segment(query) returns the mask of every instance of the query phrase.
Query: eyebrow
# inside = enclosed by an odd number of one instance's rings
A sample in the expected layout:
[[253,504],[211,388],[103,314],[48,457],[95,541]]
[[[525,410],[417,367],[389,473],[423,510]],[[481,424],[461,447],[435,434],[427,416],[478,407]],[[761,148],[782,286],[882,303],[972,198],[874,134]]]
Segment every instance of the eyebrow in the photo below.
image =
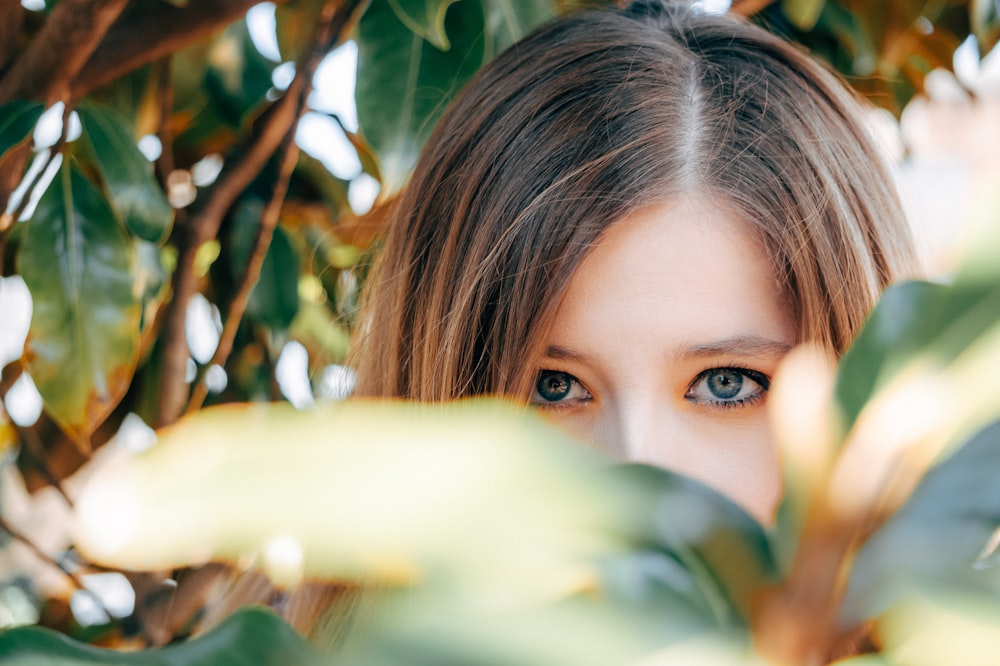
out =
[[545,357],[557,360],[569,360],[584,363],[590,360],[588,355],[560,346],[553,345],[546,348]]
[[686,358],[702,358],[730,354],[745,356],[763,356],[779,358],[785,355],[793,348],[792,344],[754,335],[738,335],[732,337],[690,346],[683,350],[680,355]]
[[[760,356],[779,358],[784,356],[792,349],[794,345],[755,335],[738,335],[728,338],[689,346],[680,353],[681,358],[702,358],[715,357],[723,355]],[[589,356],[571,349],[555,345],[546,348],[545,357],[557,360],[568,360],[583,363],[591,361]]]

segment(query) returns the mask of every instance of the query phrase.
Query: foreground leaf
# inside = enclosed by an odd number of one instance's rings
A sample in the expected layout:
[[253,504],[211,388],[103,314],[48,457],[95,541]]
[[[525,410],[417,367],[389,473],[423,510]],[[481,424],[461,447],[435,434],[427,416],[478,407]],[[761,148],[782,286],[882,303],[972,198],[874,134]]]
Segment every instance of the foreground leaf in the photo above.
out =
[[[696,591],[689,596],[722,628],[745,626],[750,617],[753,600],[758,592],[776,581],[777,571],[768,536],[762,526],[736,504],[699,482],[667,470],[641,465],[627,465],[616,470],[622,484],[621,493],[633,502],[631,511],[641,522],[636,537],[644,548],[644,557],[658,552],[672,558],[691,578],[679,581],[678,590],[692,584]],[[662,573],[665,563],[661,560],[655,567]],[[661,583],[669,583],[669,579],[661,579]]]
[[103,421],[127,390],[135,368],[139,333],[140,305],[135,285],[133,248],[123,233],[112,210],[97,189],[67,161],[41,199],[31,220],[26,224],[18,258],[19,268],[33,298],[33,314],[26,346],[26,365],[49,411],[60,424],[79,439],[85,439]]
[[29,140],[32,135],[34,128],[44,109],[44,105],[40,103],[24,101],[15,101],[0,106],[0,163],[1,165],[8,151]]
[[907,502],[881,529],[868,539],[855,560],[844,605],[844,615],[856,621],[874,617],[896,603],[899,597],[915,585],[951,585],[955,590],[963,587],[974,590],[991,589],[1000,592],[1000,568],[995,561],[980,558],[1000,525],[1000,484],[996,483],[1000,469],[1000,421],[982,431],[946,460],[929,471]]
[[88,144],[111,198],[111,204],[128,230],[141,239],[155,243],[164,242],[169,234],[174,218],[174,211],[162,189],[154,177],[153,166],[138,149],[136,143],[128,129],[128,122],[112,110],[90,105],[81,105],[78,109],[82,127],[82,137]]
[[331,578],[375,578],[402,584],[439,579],[492,581],[505,595],[535,597],[548,595],[570,568],[621,547],[620,530],[611,520],[616,499],[596,477],[605,462],[537,419],[526,419],[518,409],[480,400],[445,408],[402,403],[349,402],[302,412],[286,404],[238,405],[208,409],[164,431],[158,446],[99,474],[78,501],[78,547],[89,558],[107,565],[138,569],[161,569],[213,559],[234,559],[255,555],[264,568],[289,581],[301,575]]
[[22,627],[0,633],[0,664],[7,666],[36,666],[40,664],[51,666],[127,665],[132,666],[263,666],[305,665],[325,663],[311,647],[277,616],[265,609],[249,608],[238,611],[213,630],[197,638],[163,648],[132,652],[122,652],[85,645],[50,630],[37,627]]

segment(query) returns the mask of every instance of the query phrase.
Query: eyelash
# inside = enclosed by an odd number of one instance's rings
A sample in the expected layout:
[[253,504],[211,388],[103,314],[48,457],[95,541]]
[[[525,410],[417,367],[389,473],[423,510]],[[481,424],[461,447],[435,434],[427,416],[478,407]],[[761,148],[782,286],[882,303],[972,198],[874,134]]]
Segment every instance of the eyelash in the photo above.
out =
[[685,399],[697,404],[698,400],[690,395],[695,388],[709,376],[715,373],[729,371],[737,373],[757,384],[761,389],[753,395],[743,398],[731,400],[708,400],[702,404],[714,409],[736,409],[754,406],[765,401],[770,388],[770,378],[765,374],[747,367],[738,365],[727,365],[709,368],[702,371],[690,383],[685,393]]
[[[770,386],[770,378],[764,373],[739,365],[727,365],[708,368],[698,373],[688,386],[684,398],[690,402],[711,408],[724,410],[744,408],[760,404],[766,399]],[[541,408],[551,410],[564,410],[576,407],[593,399],[590,391],[580,380],[570,373],[558,370],[542,368],[538,373],[530,402]],[[691,395],[695,388],[713,374],[727,371],[739,374],[758,385],[760,390],[752,395],[743,398],[728,400],[701,400]],[[584,391],[585,397],[570,401],[562,401],[548,402],[536,399],[538,384],[544,373],[567,375],[570,381]]]

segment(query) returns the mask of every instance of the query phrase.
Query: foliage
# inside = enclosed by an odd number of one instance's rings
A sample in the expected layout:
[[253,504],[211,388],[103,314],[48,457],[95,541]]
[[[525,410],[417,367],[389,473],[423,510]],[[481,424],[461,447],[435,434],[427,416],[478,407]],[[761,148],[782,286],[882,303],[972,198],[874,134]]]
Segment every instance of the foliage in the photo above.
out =
[[[74,586],[94,565],[168,570],[173,592],[164,594],[164,575],[129,572],[136,610],[95,629],[78,626],[62,594],[4,572],[0,595],[26,588],[40,622],[80,641],[141,648],[185,639],[202,619],[213,570],[206,557],[242,562],[255,555],[286,584],[302,576],[376,578],[374,611],[363,605],[341,657],[361,663],[466,663],[493,654],[498,663],[613,663],[652,654],[690,664],[702,651],[727,661],[826,659],[847,632],[866,625],[889,663],[934,661],[940,637],[957,636],[973,648],[994,637],[996,573],[988,549],[1000,508],[984,477],[996,466],[996,402],[976,381],[984,367],[998,367],[1000,283],[985,240],[951,285],[909,283],[892,289],[839,369],[833,398],[817,396],[813,412],[794,404],[784,412],[809,416],[808,426],[787,425],[788,492],[777,526],[766,531],[722,498],[675,475],[641,466],[611,470],[544,427],[474,404],[437,417],[419,416],[402,407],[352,406],[292,415],[287,407],[233,407],[201,413],[200,405],[282,399],[277,363],[292,341],[305,348],[313,402],[326,372],[342,373],[360,284],[388,209],[442,108],[473,72],[532,27],[578,3],[554,0],[285,0],[273,8],[279,61],[255,46],[243,17],[255,0],[54,0],[33,11],[16,2],[0,3],[0,263],[5,291],[19,275],[32,295],[32,323],[19,358],[5,360],[0,392],[31,379],[45,405],[36,423],[0,423],[16,435],[6,474],[39,494],[99,465],[91,461],[131,414],[164,428],[190,412],[146,457],[123,461],[105,486],[125,492],[101,524],[122,531],[96,543],[81,499],[79,535],[49,552],[53,572],[63,568]],[[812,48],[879,105],[898,111],[969,34],[986,53],[1000,34],[995,2],[983,1],[867,3],[848,0],[737,1],[733,8]],[[133,657],[146,663],[219,663],[215,650],[234,650],[234,662],[306,649],[275,616],[248,610],[199,639]],[[350,38],[357,46],[357,125],[316,105],[311,81],[322,59]],[[69,663],[117,663],[119,658],[33,628],[0,634],[0,659],[64,654]],[[354,170],[339,171],[299,150],[293,137],[301,117],[328,120],[357,154]],[[433,459],[456,465],[457,444],[476,440],[461,489],[425,466]],[[186,326],[205,304],[218,344],[202,354]],[[304,559],[279,571],[270,566],[266,547],[284,535]],[[63,128],[50,143],[32,138],[44,110],[54,104]],[[370,211],[348,196],[370,178],[382,189]],[[357,507],[378,488],[392,482],[399,505]],[[31,540],[5,521],[6,547]],[[508,558],[511,539],[526,546],[513,573]],[[925,642],[915,658],[904,654],[915,635]],[[160,145],[154,163],[137,146]],[[163,519],[175,510],[188,518],[180,526]],[[530,488],[515,470],[537,474]]]

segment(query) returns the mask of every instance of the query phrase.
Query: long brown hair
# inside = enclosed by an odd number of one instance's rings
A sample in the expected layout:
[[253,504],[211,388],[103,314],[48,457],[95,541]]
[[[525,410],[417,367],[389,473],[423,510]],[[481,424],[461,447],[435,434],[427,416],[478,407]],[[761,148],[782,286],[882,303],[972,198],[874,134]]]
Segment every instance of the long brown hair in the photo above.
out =
[[608,227],[632,212],[682,193],[700,193],[730,205],[757,231],[800,325],[799,341],[817,341],[840,354],[851,341],[884,286],[916,270],[910,236],[890,178],[863,127],[858,104],[839,79],[798,49],[750,23],[653,1],[583,12],[558,20],[528,36],[488,65],[458,97],[436,127],[397,208],[369,286],[355,353],[359,396],[395,396],[430,401],[487,393],[528,397],[543,334],[575,269]]

